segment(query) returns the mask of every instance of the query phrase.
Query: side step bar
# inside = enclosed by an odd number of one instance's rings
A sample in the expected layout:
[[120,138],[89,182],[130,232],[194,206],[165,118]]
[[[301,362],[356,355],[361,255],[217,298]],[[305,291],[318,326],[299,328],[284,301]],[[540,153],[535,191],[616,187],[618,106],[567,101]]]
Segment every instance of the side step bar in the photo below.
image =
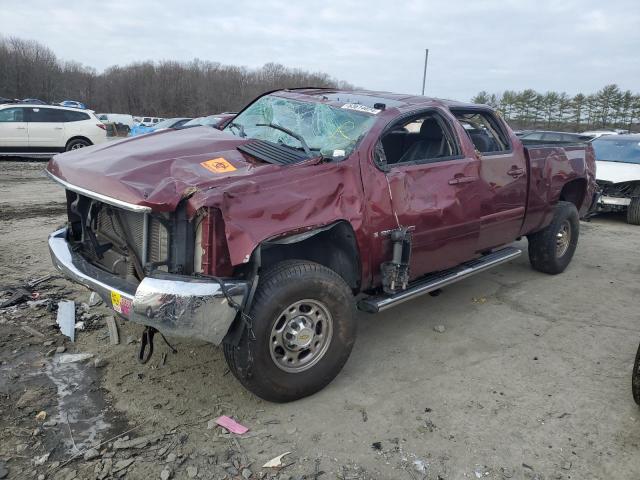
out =
[[522,251],[514,247],[507,247],[460,265],[451,269],[435,273],[414,281],[407,289],[391,295],[383,295],[367,297],[358,302],[358,309],[370,313],[377,313],[388,309],[401,303],[464,279],[521,256]]

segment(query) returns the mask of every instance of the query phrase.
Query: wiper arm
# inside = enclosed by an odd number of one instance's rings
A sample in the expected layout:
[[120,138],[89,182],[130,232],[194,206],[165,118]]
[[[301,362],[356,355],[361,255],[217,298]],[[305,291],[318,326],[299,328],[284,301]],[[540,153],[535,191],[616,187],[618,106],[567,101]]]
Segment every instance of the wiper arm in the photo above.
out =
[[238,131],[241,137],[243,138],[247,136],[244,129],[244,126],[235,122],[232,122],[228,125],[231,129],[231,127],[235,127]]
[[286,128],[276,124],[272,123],[259,123],[254,126],[263,126],[273,128],[281,131],[289,135],[294,138],[300,142],[306,154],[311,157],[312,153],[308,145],[302,136]]

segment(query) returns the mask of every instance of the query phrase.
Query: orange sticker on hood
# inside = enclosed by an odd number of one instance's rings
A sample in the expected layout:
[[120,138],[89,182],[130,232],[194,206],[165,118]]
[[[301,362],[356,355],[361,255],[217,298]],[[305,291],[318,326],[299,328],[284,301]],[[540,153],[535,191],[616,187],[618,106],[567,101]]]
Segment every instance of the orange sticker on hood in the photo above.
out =
[[221,157],[213,159],[202,162],[201,161],[201,165],[208,170],[214,173],[221,173],[235,171],[237,167],[235,167],[225,159]]

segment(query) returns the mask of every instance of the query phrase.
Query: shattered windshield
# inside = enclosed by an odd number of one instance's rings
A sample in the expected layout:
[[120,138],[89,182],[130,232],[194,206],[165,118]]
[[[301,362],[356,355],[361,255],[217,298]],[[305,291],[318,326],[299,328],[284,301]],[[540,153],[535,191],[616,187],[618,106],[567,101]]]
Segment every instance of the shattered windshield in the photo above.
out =
[[597,160],[640,164],[640,137],[633,139],[624,139],[620,140],[604,139],[597,139],[592,142]]
[[344,108],[335,107],[320,103],[300,101],[269,95],[260,98],[235,118],[224,130],[236,136],[259,139],[283,145],[310,153],[312,157],[319,155],[339,158],[348,156],[362,137],[372,127],[376,116]]

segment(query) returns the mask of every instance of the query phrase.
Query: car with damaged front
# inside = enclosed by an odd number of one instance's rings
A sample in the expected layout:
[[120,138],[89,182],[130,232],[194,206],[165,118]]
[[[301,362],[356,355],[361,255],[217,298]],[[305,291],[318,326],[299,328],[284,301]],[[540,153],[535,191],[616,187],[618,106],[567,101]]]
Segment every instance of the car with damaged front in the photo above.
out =
[[216,128],[202,127],[163,131],[56,156],[48,163],[47,173],[67,190],[68,225],[50,235],[49,246],[54,264],[70,278],[97,292],[122,318],[145,326],[140,357],[147,360],[154,333],[203,340],[222,347],[231,372],[246,388],[266,400],[283,402],[310,395],[328,385],[346,363],[356,339],[356,311],[380,312],[518,257],[523,251],[511,243],[526,235],[530,262],[539,271],[557,275],[569,265],[579,238],[579,218],[588,214],[595,198],[595,160],[590,144],[525,145],[490,107],[401,94],[311,88],[282,90],[266,93]]
[[598,212],[617,212],[626,213],[627,222],[636,225],[640,225],[640,134],[630,134],[628,135],[613,135],[601,136],[592,142],[596,157],[597,171],[597,182],[601,192],[598,202]]

